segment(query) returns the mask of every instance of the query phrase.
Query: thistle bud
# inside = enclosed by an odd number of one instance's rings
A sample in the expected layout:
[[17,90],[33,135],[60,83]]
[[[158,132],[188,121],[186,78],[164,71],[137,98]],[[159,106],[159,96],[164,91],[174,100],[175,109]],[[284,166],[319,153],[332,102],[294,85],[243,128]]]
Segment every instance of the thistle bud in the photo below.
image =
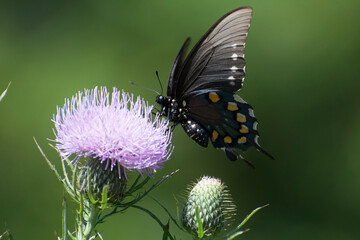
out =
[[[78,187],[80,192],[89,193],[89,186],[91,189],[91,193],[96,201],[102,199],[103,188],[107,186],[109,187],[107,196],[109,203],[119,203],[123,196],[126,189],[127,179],[124,175],[123,171],[125,171],[121,166],[120,169],[116,168],[112,169],[106,166],[106,164],[102,163],[97,159],[90,158],[87,162],[85,166],[81,168],[78,178]],[[88,173],[90,173],[90,177],[88,178]],[[90,179],[89,185],[87,180]],[[123,173],[119,173],[120,170]]]
[[215,236],[217,234],[227,226],[231,222],[231,218],[235,215],[236,207],[233,203],[230,195],[226,189],[226,186],[222,183],[220,179],[204,176],[196,183],[194,187],[190,190],[181,215],[181,220],[184,227],[188,232],[198,236],[198,224],[196,216],[196,209],[198,209],[200,219],[202,223],[203,227],[204,236],[209,237]]

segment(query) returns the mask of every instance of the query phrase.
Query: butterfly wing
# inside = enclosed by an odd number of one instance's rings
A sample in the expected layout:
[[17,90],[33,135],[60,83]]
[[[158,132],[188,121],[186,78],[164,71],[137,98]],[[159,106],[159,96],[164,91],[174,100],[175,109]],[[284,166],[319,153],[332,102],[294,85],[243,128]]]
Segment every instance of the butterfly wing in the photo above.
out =
[[176,82],[175,76],[179,76],[180,71],[182,66],[183,66],[184,59],[189,45],[190,43],[190,38],[187,38],[181,48],[177,56],[176,57],[170,73],[169,82],[168,80],[167,96],[169,96],[173,98],[175,95],[175,88]]
[[189,54],[181,68],[181,70],[174,72],[173,95],[169,95],[176,99],[180,99],[187,94],[198,90],[211,89],[229,92],[233,92],[239,90],[242,86],[245,75],[245,68],[244,51],[245,43],[252,15],[252,9],[249,7],[241,7],[228,13],[218,20],[198,42]]
[[257,129],[257,121],[252,107],[237,95],[230,93],[220,91],[208,90],[200,90],[192,93],[187,99],[187,108],[189,112],[189,119],[191,119],[198,123],[201,123],[201,126],[206,129],[208,137],[209,137],[215,148],[223,148],[231,160],[236,160],[238,155],[234,150],[235,149],[247,150],[250,146],[254,146],[271,158],[274,158],[263,149],[262,149],[257,140],[259,136]]
[[226,14],[215,23],[204,35],[193,48],[185,60],[183,61],[190,39],[186,40],[176,58],[169,78],[168,97],[174,100],[185,109],[186,116],[181,123],[186,133],[200,145],[206,147],[209,137],[215,148],[223,148],[230,160],[236,160],[239,155],[234,149],[247,150],[249,146],[254,146],[271,158],[273,157],[263,150],[257,141],[259,135],[256,129],[257,123],[252,107],[234,93],[242,87],[245,75],[245,66],[244,53],[245,43],[252,15],[252,9],[248,7],[241,7]]

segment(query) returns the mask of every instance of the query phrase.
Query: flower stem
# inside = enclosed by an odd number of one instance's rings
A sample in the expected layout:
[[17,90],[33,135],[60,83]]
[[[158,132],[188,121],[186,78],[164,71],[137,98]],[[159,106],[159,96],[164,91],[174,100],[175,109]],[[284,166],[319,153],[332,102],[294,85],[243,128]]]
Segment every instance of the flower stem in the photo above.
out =
[[63,203],[63,220],[62,225],[63,223],[62,236],[62,240],[68,240],[68,232],[67,217],[68,217],[67,214],[67,203],[65,198],[64,196]]
[[84,232],[84,239],[87,240],[91,237],[91,234],[94,229],[95,228],[97,224],[97,220],[100,210],[98,206],[96,205],[92,205],[91,208],[89,218],[88,218]]

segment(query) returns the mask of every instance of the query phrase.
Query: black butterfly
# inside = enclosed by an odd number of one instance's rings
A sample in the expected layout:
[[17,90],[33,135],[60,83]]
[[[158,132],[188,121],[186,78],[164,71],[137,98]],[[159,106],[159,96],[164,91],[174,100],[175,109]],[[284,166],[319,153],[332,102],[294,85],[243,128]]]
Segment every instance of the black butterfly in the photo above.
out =
[[257,141],[258,136],[257,123],[252,107],[234,93],[242,87],[245,75],[244,49],[252,15],[252,7],[240,7],[224,15],[204,34],[184,60],[186,52],[190,42],[190,38],[186,39],[176,58],[170,74],[167,91],[167,97],[158,94],[156,100],[162,107],[161,113],[176,125],[180,123],[189,136],[204,148],[208,146],[209,137],[215,148],[223,149],[229,159],[235,161],[240,155],[234,149],[247,150],[248,147],[253,146],[271,158],[274,158],[261,148]]

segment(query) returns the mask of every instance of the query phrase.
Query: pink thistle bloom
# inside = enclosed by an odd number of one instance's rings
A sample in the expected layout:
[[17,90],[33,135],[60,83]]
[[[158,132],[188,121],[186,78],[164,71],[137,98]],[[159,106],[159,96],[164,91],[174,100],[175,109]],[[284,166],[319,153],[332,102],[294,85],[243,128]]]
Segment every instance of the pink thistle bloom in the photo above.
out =
[[122,167],[132,171],[136,170],[141,174],[145,173],[150,176],[156,169],[161,168],[164,162],[168,160],[173,149],[171,142],[172,135],[168,128],[170,123],[164,119],[160,119],[160,115],[156,114],[153,118],[152,111],[153,107],[138,96],[135,102],[132,94],[121,92],[114,88],[112,94],[109,93],[106,87],[96,88],[78,93],[70,99],[65,99],[65,103],[63,107],[57,107],[57,111],[52,120],[55,124],[55,146],[62,158],[67,159],[73,156],[72,163],[78,162],[81,157],[91,157],[100,161],[112,169],[115,167]]

